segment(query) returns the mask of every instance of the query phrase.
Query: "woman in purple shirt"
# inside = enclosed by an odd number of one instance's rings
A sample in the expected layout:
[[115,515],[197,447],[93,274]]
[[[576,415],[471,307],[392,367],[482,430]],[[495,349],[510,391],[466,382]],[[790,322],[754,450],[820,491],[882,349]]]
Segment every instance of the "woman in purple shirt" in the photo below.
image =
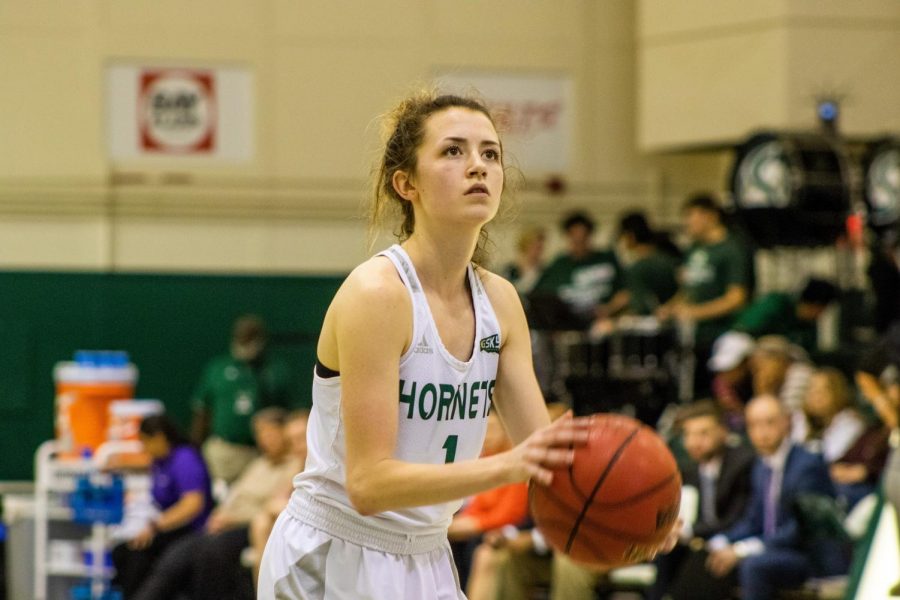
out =
[[164,415],[146,417],[141,424],[139,432],[140,439],[153,461],[151,467],[152,497],[161,513],[133,538],[113,549],[112,556],[116,572],[114,583],[122,588],[126,600],[133,597],[155,562],[172,543],[186,535],[196,534],[201,531],[213,506],[209,473],[199,451],[187,441],[172,421]]

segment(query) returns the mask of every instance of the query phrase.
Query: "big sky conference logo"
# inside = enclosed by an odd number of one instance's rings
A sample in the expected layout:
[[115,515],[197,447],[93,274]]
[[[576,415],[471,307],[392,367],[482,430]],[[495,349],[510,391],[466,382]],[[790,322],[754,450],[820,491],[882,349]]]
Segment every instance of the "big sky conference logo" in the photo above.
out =
[[499,353],[500,347],[500,341],[499,334],[495,334],[484,338],[480,340],[480,350],[485,352],[492,353]]

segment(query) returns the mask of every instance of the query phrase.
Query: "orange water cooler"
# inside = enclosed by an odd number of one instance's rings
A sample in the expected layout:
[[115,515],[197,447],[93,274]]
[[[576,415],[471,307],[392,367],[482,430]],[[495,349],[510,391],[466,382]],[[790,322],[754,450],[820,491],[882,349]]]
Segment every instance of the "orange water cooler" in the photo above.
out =
[[138,375],[137,368],[129,362],[127,353],[118,351],[77,351],[74,361],[59,362],[54,369],[54,378],[56,386],[56,436],[65,449],[61,456],[78,457],[88,451],[92,453],[106,440],[110,422],[110,406],[114,401],[132,399]]

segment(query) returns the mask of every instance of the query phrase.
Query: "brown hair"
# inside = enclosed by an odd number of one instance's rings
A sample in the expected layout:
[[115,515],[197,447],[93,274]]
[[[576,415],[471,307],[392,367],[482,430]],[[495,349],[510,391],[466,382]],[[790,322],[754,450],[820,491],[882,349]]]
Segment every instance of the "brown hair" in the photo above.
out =
[[[415,221],[412,204],[401,197],[393,187],[393,176],[398,170],[413,174],[417,165],[417,151],[423,141],[427,119],[432,115],[451,108],[462,108],[481,113],[489,119],[496,129],[496,124],[490,112],[484,103],[474,98],[447,94],[441,95],[433,90],[425,90],[413,94],[406,98],[382,118],[383,124],[382,138],[384,143],[382,156],[373,177],[373,195],[369,215],[369,240],[371,245],[387,212],[399,212],[401,219],[399,229],[394,232],[399,241],[405,241],[414,233]],[[487,232],[483,226],[472,261],[481,263],[485,257],[485,248],[489,241]],[[501,161],[503,156],[501,143]]]

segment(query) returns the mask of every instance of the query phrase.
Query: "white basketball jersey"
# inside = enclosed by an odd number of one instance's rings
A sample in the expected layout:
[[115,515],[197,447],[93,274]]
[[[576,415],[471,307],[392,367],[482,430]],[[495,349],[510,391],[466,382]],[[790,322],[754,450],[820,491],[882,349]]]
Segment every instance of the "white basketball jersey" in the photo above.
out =
[[[474,459],[481,453],[497,373],[500,348],[500,330],[498,321],[482,283],[471,264],[467,269],[476,321],[476,333],[472,355],[468,362],[459,361],[444,348],[411,259],[398,244],[379,254],[390,259],[411,296],[413,311],[413,335],[410,347],[400,360],[397,413],[399,424],[394,457],[399,460],[422,464],[439,464]],[[314,374],[313,404],[308,427],[308,453],[305,471],[294,478],[295,489],[342,509],[353,510],[346,491],[345,450],[344,430],[341,414],[341,390],[340,375],[326,379]],[[423,532],[428,530],[446,528],[461,504],[461,500],[442,504],[417,507],[381,513],[370,517],[374,525],[397,530]]]

